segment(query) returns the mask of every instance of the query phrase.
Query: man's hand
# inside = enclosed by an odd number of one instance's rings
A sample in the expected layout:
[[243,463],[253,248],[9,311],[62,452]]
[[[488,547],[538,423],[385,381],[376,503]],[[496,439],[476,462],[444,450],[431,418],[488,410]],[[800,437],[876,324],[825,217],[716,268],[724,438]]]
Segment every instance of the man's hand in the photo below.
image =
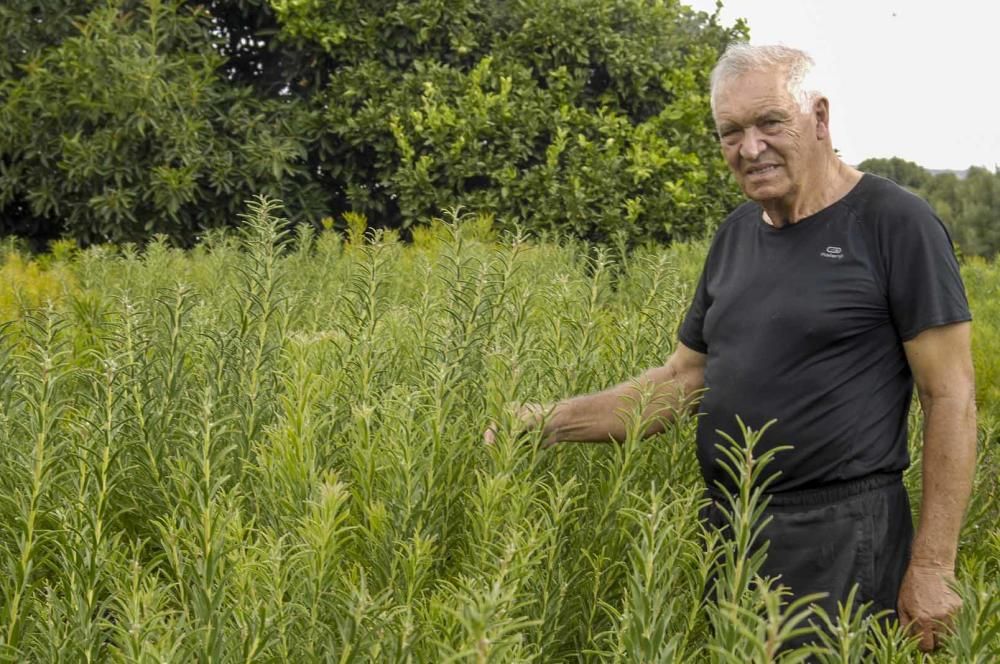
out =
[[[521,436],[539,427],[552,410],[552,406],[547,406],[537,403],[526,403],[522,405],[514,405],[510,406],[511,415],[516,419],[515,435]],[[499,425],[495,422],[491,422],[485,432],[483,437],[484,443],[490,445],[496,442]]]
[[913,634],[919,636],[919,648],[927,653],[939,647],[941,635],[951,627],[954,616],[962,606],[962,601],[952,590],[949,585],[955,581],[954,572],[949,568],[911,562],[904,576],[897,601],[897,608],[901,623],[904,627],[908,627]]
[[[553,404],[528,403],[510,408],[510,412],[519,426],[515,431],[518,436],[542,427],[542,447],[548,447],[563,441],[610,443],[624,441],[629,434],[625,415],[634,409],[637,402],[645,402],[645,408],[641,415],[646,425],[641,433],[642,437],[659,433],[681,412],[694,408],[704,385],[704,372],[708,356],[679,343],[664,366],[652,368],[635,378],[599,392],[565,399]],[[486,444],[495,443],[499,427],[498,423],[494,422],[487,427],[483,437]]]

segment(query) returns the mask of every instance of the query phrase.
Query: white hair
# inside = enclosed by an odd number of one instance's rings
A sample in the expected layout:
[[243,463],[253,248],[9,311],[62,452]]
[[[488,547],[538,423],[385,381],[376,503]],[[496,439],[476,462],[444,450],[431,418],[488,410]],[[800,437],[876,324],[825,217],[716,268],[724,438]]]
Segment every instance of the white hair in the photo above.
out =
[[780,45],[751,45],[747,43],[733,43],[726,50],[717,62],[711,74],[710,83],[710,101],[713,114],[716,106],[716,97],[720,84],[750,72],[773,71],[783,71],[788,92],[798,103],[802,112],[808,112],[814,99],[822,95],[813,58],[804,51]]

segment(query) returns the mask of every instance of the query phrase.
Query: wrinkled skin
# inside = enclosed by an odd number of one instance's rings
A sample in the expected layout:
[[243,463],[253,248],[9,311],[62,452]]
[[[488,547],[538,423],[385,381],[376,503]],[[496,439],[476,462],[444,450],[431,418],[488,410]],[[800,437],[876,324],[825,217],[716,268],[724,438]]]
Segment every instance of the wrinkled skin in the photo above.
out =
[[940,645],[941,634],[951,627],[953,617],[962,606],[961,599],[948,587],[955,582],[954,572],[946,567],[934,566],[924,566],[914,562],[909,566],[902,583],[898,599],[897,609],[901,624],[908,627],[913,634],[919,637],[919,648],[929,653]]

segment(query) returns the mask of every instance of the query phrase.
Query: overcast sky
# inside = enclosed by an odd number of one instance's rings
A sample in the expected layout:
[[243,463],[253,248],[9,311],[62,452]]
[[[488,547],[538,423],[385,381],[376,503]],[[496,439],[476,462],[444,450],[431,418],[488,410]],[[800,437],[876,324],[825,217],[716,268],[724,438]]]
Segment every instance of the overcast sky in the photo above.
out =
[[[751,44],[781,43],[808,51],[820,65],[826,65],[833,141],[847,162],[855,164],[867,158],[898,156],[932,169],[964,169],[973,164],[995,169],[1000,163],[1000,0],[724,0],[721,21],[727,26],[742,16],[750,26]],[[682,0],[699,10],[714,12],[715,0]]]

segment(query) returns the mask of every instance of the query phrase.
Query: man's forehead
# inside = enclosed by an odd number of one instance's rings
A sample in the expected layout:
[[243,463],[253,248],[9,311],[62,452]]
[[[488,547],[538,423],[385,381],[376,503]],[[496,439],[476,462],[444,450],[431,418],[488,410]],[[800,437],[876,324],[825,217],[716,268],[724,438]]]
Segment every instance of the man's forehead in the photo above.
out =
[[746,116],[752,116],[772,110],[786,110],[796,103],[787,87],[787,80],[783,71],[763,72],[755,71],[733,76],[718,83],[715,93],[715,117],[717,122],[732,117],[742,118]]

